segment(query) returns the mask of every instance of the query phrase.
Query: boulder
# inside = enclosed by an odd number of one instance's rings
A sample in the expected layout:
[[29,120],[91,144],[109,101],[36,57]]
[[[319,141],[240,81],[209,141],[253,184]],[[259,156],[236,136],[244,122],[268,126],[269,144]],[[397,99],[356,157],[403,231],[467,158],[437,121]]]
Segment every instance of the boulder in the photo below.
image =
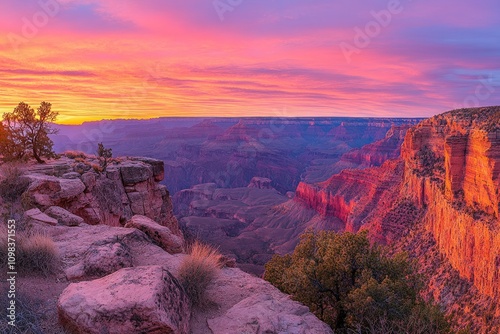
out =
[[87,192],[91,192],[96,184],[96,174],[92,172],[87,172],[82,175],[81,179],[85,186]]
[[188,299],[183,289],[179,283],[167,270],[160,266],[147,266],[145,267],[125,268],[105,277],[91,281],[70,284],[61,294],[58,301],[58,310],[60,322],[69,330],[76,333],[101,334],[101,333],[118,334],[128,333],[185,334],[189,333],[190,307]]
[[90,276],[94,276],[103,277],[123,268],[132,267],[132,258],[129,247],[125,244],[121,242],[115,242],[104,240],[92,244],[84,255],[83,261],[65,270],[65,273],[68,280],[72,280]]
[[58,223],[57,219],[55,219],[40,211],[40,210],[36,208],[26,211],[24,214],[24,219],[25,219],[27,223],[44,224],[50,225],[54,226],[58,224]]
[[153,168],[152,166],[141,163],[128,162],[120,165],[120,170],[123,182],[123,184],[127,186],[136,184],[147,180],[153,176]]
[[28,189],[28,193],[31,196],[34,203],[45,207],[52,206],[75,199],[79,195],[83,193],[86,187],[85,186],[80,179],[65,179],[47,175],[37,174],[29,174],[27,176],[31,183]]
[[222,333],[264,333],[287,334],[326,334],[333,333],[332,329],[313,315],[307,307],[295,301],[290,300],[288,296],[284,295],[280,296],[262,293],[257,293],[241,301],[228,310],[224,315],[214,319],[207,319],[208,326],[214,334]]
[[78,216],[73,214],[66,210],[60,207],[56,206],[52,206],[45,210],[45,214],[46,214],[51,217],[57,219],[58,223],[62,225],[71,226],[77,226],[83,223],[84,223],[84,219]]
[[183,252],[183,239],[180,237],[172,233],[172,232],[168,227],[160,225],[146,216],[138,215],[134,215],[125,225],[126,228],[135,228],[143,232],[147,235],[152,239],[154,243],[161,247],[170,254],[174,254]]
[[153,175],[156,182],[161,182],[164,178],[164,161],[146,157],[136,157],[132,159],[134,160],[143,162],[152,166]]

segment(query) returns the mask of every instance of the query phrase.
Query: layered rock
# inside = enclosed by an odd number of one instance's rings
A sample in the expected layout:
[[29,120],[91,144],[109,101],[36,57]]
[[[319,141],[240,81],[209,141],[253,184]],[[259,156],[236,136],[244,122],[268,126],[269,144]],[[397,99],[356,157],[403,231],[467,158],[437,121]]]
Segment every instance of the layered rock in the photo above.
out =
[[327,181],[313,185],[302,182],[298,187],[296,193],[295,201],[303,203],[308,207],[313,209],[321,215],[326,217],[333,216],[341,220],[344,224],[343,229],[352,232],[357,232],[362,226],[367,218],[371,215],[373,215],[375,210],[381,210],[390,208],[394,193],[394,189],[401,181],[403,166],[401,162],[395,161],[388,161],[380,168],[370,168],[359,170],[345,170],[338,174],[333,176]]
[[401,146],[404,140],[407,131],[412,126],[408,125],[404,125],[400,126],[393,126],[387,133],[384,139],[382,139],[371,144],[366,145],[361,148],[352,150],[342,155],[340,162],[346,164],[350,163],[354,166],[359,167],[365,167],[380,166],[387,160],[399,158],[400,154]]
[[500,181],[500,126],[499,122],[500,108],[496,107],[448,112],[425,121],[408,132],[401,154],[405,160],[404,186],[401,192],[411,195],[420,206],[427,209],[424,219],[427,227],[432,233],[437,243],[438,248],[448,259],[453,267],[464,277],[473,282],[480,292],[496,298],[500,291],[500,236],[498,232],[499,225]]
[[[133,158],[117,160],[107,168],[106,172],[98,172],[89,167],[99,162],[92,158],[76,160],[63,157],[46,165],[41,170],[38,165],[27,169],[25,177],[31,182],[27,192],[27,199],[33,205],[49,212],[58,219],[62,221],[62,216],[72,224],[81,223],[78,218],[63,214],[63,210],[79,217],[87,224],[104,224],[112,226],[122,226],[134,215],[144,215],[164,226],[168,227],[175,235],[182,236],[174,216],[169,193],[165,186],[159,183],[164,177],[163,161],[146,158]],[[64,166],[71,168],[74,172],[68,172],[68,168],[61,168]],[[87,170],[80,165],[89,166]]]

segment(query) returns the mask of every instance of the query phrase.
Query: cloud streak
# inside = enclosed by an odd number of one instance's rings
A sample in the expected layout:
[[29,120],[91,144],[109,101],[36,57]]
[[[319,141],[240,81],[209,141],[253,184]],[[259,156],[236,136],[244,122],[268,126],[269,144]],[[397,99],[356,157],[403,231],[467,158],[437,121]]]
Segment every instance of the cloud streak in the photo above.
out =
[[221,20],[210,1],[200,0],[185,1],[161,0],[57,0],[61,10],[33,37],[14,51],[7,37],[11,33],[21,35],[24,22],[41,10],[39,0],[5,0],[0,16],[0,112],[10,111],[20,100],[35,104],[48,99],[60,113],[62,123],[77,123],[104,118],[139,118],[165,116],[243,116],[274,115],[274,110],[286,108],[290,116],[430,116],[458,105],[487,77],[495,91],[484,104],[500,104],[500,22],[496,14],[500,11],[500,3],[494,0],[472,1],[437,0],[432,2],[400,0],[404,9],[348,63],[339,47],[340,42],[353,42],[356,27],[363,29],[373,18],[373,13],[387,8],[389,1],[377,0],[368,2],[341,0],[245,1]]

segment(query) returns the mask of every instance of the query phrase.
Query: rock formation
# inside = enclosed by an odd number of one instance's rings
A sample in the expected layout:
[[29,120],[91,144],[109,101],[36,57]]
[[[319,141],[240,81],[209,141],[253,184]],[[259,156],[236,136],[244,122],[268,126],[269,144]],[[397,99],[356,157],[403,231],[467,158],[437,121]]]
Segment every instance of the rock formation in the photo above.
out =
[[500,234],[498,234],[500,193],[500,107],[469,110],[457,110],[440,115],[423,122],[408,132],[402,151],[402,156],[405,161],[404,186],[401,191],[411,196],[420,207],[426,208],[424,219],[428,230],[432,232],[441,253],[445,255],[452,265],[462,276],[474,283],[480,292],[495,298],[499,298],[500,288]]
[[145,158],[133,158],[121,161],[117,160],[107,168],[106,172],[96,172],[91,166],[97,166],[98,160],[91,158],[80,158],[72,159],[65,157],[45,165],[27,168],[25,177],[31,182],[27,192],[27,199],[30,203],[57,219],[62,223],[75,224],[83,222],[93,225],[102,224],[113,226],[123,226],[134,215],[143,215],[170,229],[173,234],[181,236],[176,219],[173,215],[171,200],[168,192],[165,186],[158,183],[164,178],[163,162],[158,160]]
[[[70,333],[203,333],[225,334],[229,328],[238,332],[252,328],[259,328],[278,333],[332,333],[327,325],[320,321],[305,307],[294,301],[260,278],[249,275],[234,267],[234,261],[227,257],[220,260],[224,266],[207,292],[211,307],[207,309],[194,309],[176,277],[179,266],[185,256],[183,236],[171,212],[172,208],[168,191],[157,184],[163,177],[162,162],[141,158],[118,159],[104,174],[82,166],[96,162],[90,156],[83,162],[68,157],[40,166],[26,166],[25,177],[31,182],[22,200],[35,208],[25,212],[24,221],[35,229],[40,229],[55,242],[60,259],[61,272],[57,273],[58,289],[48,292],[50,298],[43,300],[44,306],[52,315],[57,308],[59,323],[54,315],[45,319],[52,332],[62,331],[60,324]],[[218,189],[209,185],[200,193],[210,194],[210,198],[215,201],[223,199],[241,203],[240,207],[265,205],[285,197],[273,189],[247,188],[234,190]],[[213,215],[228,216],[239,205],[214,208]],[[33,284],[28,277],[25,284],[45,285],[55,281],[53,276],[37,279]],[[242,210],[240,220],[250,219],[255,214]],[[94,210],[99,220],[95,220],[85,214],[89,208]],[[268,182],[261,180],[265,188]]]
[[103,278],[91,281],[70,284],[59,297],[58,305],[59,317],[64,326],[75,333],[87,333],[91,334],[110,333],[154,333],[189,334],[190,305],[183,289],[175,278],[165,269],[160,266],[148,266],[122,269]]
[[296,200],[313,209],[322,217],[334,216],[342,221],[343,225],[339,230],[357,231],[368,230],[372,240],[391,244],[393,248],[405,250],[418,260],[429,281],[428,290],[454,317],[457,324],[468,324],[476,332],[486,333],[498,331],[500,323],[492,320],[500,313],[497,300],[500,288],[500,239],[499,230],[500,174],[500,107],[455,110],[429,119],[408,130],[401,151],[402,159],[384,163],[381,167],[358,170],[345,170],[324,182],[315,184],[302,183],[297,187]]

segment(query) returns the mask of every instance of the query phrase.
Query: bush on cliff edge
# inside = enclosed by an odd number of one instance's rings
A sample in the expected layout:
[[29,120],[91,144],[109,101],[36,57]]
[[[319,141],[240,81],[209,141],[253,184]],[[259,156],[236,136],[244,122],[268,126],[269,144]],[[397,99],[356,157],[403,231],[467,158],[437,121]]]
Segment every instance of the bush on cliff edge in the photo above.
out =
[[370,245],[366,233],[355,234],[324,231],[317,233],[307,232],[301,237],[301,241],[292,254],[283,256],[275,255],[266,266],[264,278],[284,292],[308,306],[315,315],[340,333],[448,333],[449,325],[438,308],[422,300],[419,294],[421,285],[418,276],[414,274],[412,263],[402,254],[391,257],[386,256],[380,247]]

